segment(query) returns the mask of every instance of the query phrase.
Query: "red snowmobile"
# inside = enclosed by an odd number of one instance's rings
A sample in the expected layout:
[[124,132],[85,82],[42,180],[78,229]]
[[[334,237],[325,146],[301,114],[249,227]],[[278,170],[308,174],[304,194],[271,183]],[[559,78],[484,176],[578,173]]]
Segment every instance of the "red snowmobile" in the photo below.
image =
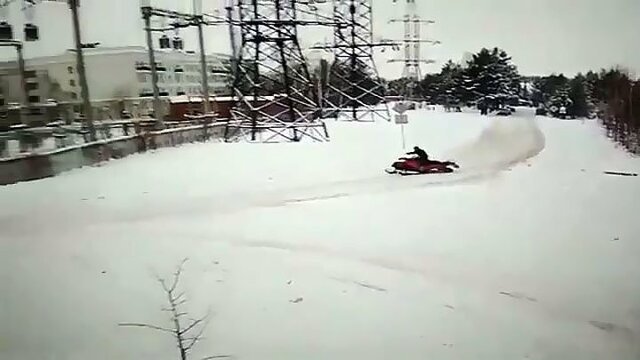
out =
[[454,162],[449,161],[443,162],[431,160],[426,161],[422,161],[418,158],[410,158],[402,157],[391,165],[391,168],[385,169],[385,171],[390,174],[411,175],[441,173],[450,173],[460,167]]

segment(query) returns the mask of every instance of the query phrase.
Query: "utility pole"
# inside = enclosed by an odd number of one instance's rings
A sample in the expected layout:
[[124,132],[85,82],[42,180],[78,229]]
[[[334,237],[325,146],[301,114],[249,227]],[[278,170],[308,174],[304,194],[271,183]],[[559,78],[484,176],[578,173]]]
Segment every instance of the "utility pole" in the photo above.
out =
[[196,19],[197,23],[199,41],[200,53],[200,58],[202,78],[203,109],[204,114],[210,113],[209,90],[208,79],[208,75],[205,51],[204,43],[203,24],[203,15],[198,15]]
[[[211,113],[208,79],[207,64],[204,41],[203,25],[207,25],[218,24],[218,22],[205,21],[204,15],[200,9],[197,9],[197,1],[194,1],[193,6],[194,14],[189,14],[165,9],[155,8],[148,5],[143,5],[141,9],[146,35],[149,62],[152,76],[153,100],[153,105],[157,127],[163,128],[164,124],[159,92],[157,68],[153,43],[152,32],[157,31],[165,31],[168,29],[155,29],[151,27],[151,18],[155,16],[174,20],[171,26],[175,29],[193,26],[198,28],[200,55],[202,96],[203,98],[203,109],[204,113]],[[174,48],[178,49],[175,44]],[[182,49],[182,45],[178,48]]]
[[630,109],[629,107],[630,115],[630,120],[633,121],[634,121],[633,114],[633,95],[635,82],[631,79],[630,80],[630,84],[629,99]]
[[162,116],[159,96],[158,79],[153,42],[151,25],[152,7],[146,6],[141,8],[142,13],[145,25],[146,37],[148,51],[148,55],[151,71],[152,79],[153,101],[153,108],[154,116],[156,119],[156,124],[159,129],[164,127]]
[[238,66],[237,61],[238,63],[238,52],[236,44],[235,32],[233,22],[233,12],[232,2],[225,7],[227,18],[228,25],[229,29],[228,28],[230,39],[230,44],[232,53],[231,60],[231,68],[232,76],[236,77],[235,76]]
[[29,99],[27,87],[26,77],[25,73],[26,73],[24,57],[23,52],[23,47],[22,43],[18,43],[15,45],[17,53],[17,58],[21,82],[23,100],[23,104],[27,105],[29,103]]
[[87,82],[82,46],[80,26],[79,21],[78,5],[79,0],[67,0],[72,13],[76,53],[76,64],[81,90],[85,119],[85,124],[89,131],[91,141],[96,141],[96,134],[93,119],[93,112],[91,107],[89,90]]

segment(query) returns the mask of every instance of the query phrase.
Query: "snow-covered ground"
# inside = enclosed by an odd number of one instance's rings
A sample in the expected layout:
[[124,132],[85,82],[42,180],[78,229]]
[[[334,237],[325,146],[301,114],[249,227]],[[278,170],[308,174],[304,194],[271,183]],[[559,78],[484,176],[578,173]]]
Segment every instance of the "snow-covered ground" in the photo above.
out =
[[204,339],[194,351],[192,359],[218,354],[250,359],[639,359],[640,355],[640,226],[639,216],[640,179],[605,175],[604,170],[640,172],[640,163],[607,141],[594,121],[562,121],[535,117],[523,108],[515,118],[485,118],[472,113],[412,112],[406,131],[408,145],[419,144],[435,157],[459,161],[460,173],[396,178],[382,172],[402,151],[398,125],[331,123],[331,144],[195,144],[133,156],[96,167],[75,170],[54,178],[0,187],[0,360],[103,360],[178,359],[174,344],[167,335],[143,329],[117,327],[119,322],[145,322],[168,326],[165,297],[152,274],[170,275],[182,258],[188,257],[181,283],[189,298],[187,309],[195,317],[210,308],[214,314]]

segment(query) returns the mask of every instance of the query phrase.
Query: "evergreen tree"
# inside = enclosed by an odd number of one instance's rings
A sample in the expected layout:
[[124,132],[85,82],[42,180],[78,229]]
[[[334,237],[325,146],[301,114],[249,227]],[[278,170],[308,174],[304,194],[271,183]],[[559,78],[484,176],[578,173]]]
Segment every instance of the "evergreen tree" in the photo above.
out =
[[543,101],[546,105],[550,106],[549,103],[551,99],[560,89],[565,88],[568,84],[568,79],[562,74],[557,75],[553,74],[546,77],[540,78],[536,86],[541,92]]
[[439,104],[439,96],[441,89],[441,81],[442,77],[441,74],[428,74],[419,84],[419,91],[422,97],[423,97],[428,101],[435,104]]
[[566,112],[572,104],[572,101],[569,95],[570,91],[570,87],[568,83],[565,83],[557,88],[553,94],[548,101],[547,106],[551,109],[553,116],[565,115],[561,113],[561,109],[565,109]]
[[480,52],[474,55],[466,72],[467,78],[472,80],[465,83],[465,90],[469,92],[471,99],[485,102],[495,108],[501,107],[511,101],[517,98],[520,86],[520,77],[515,66],[506,52],[497,48],[490,50],[483,48]]
[[462,68],[460,65],[456,64],[449,60],[443,67],[440,74],[440,79],[439,88],[440,92],[438,102],[448,107],[459,106],[461,102],[462,90]]
[[[512,58],[503,50],[499,50],[498,55],[497,68],[497,72],[499,76],[497,79],[499,91],[497,95],[504,103],[508,103],[518,99],[518,95],[521,89],[521,78],[517,71],[517,67],[512,62]],[[498,50],[497,47],[494,51]]]
[[525,84],[525,85],[521,87],[519,95],[519,97],[523,99],[530,100],[532,95],[531,92],[526,83]]
[[[407,92],[409,81],[410,83],[410,79],[406,78],[401,78],[390,81],[388,84],[389,95],[402,96],[408,96],[408,90]],[[420,85],[418,91],[420,94]]]
[[588,83],[586,77],[580,73],[569,81],[569,90],[568,95],[572,102],[568,109],[569,114],[576,117],[589,117],[593,109]]
[[[419,82],[418,94],[431,102],[447,106],[456,106],[474,101],[482,101],[495,108],[500,107],[517,99],[521,89],[520,83],[521,79],[515,66],[506,52],[497,48],[491,50],[483,49],[472,57],[464,67],[451,61],[446,62],[438,74],[429,74]],[[390,83],[393,93],[400,93],[402,86],[402,79]]]
[[538,76],[528,77],[526,81],[528,82],[529,86],[529,95],[526,99],[532,102],[533,107],[538,107],[544,103],[544,98],[541,90],[541,84],[542,78]]
[[599,74],[593,71],[589,71],[585,76],[585,80],[587,84],[586,84],[591,96],[591,100],[594,102],[599,102],[597,101],[601,100],[598,95],[596,90],[599,82]]

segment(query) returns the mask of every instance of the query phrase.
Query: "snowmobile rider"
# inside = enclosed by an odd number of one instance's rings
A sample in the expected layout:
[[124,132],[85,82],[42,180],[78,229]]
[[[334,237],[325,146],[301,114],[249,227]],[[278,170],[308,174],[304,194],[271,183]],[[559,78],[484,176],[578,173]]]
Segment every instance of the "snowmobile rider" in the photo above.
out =
[[408,152],[407,155],[416,155],[418,159],[422,164],[426,164],[430,162],[430,160],[428,154],[422,149],[415,145],[412,152]]

